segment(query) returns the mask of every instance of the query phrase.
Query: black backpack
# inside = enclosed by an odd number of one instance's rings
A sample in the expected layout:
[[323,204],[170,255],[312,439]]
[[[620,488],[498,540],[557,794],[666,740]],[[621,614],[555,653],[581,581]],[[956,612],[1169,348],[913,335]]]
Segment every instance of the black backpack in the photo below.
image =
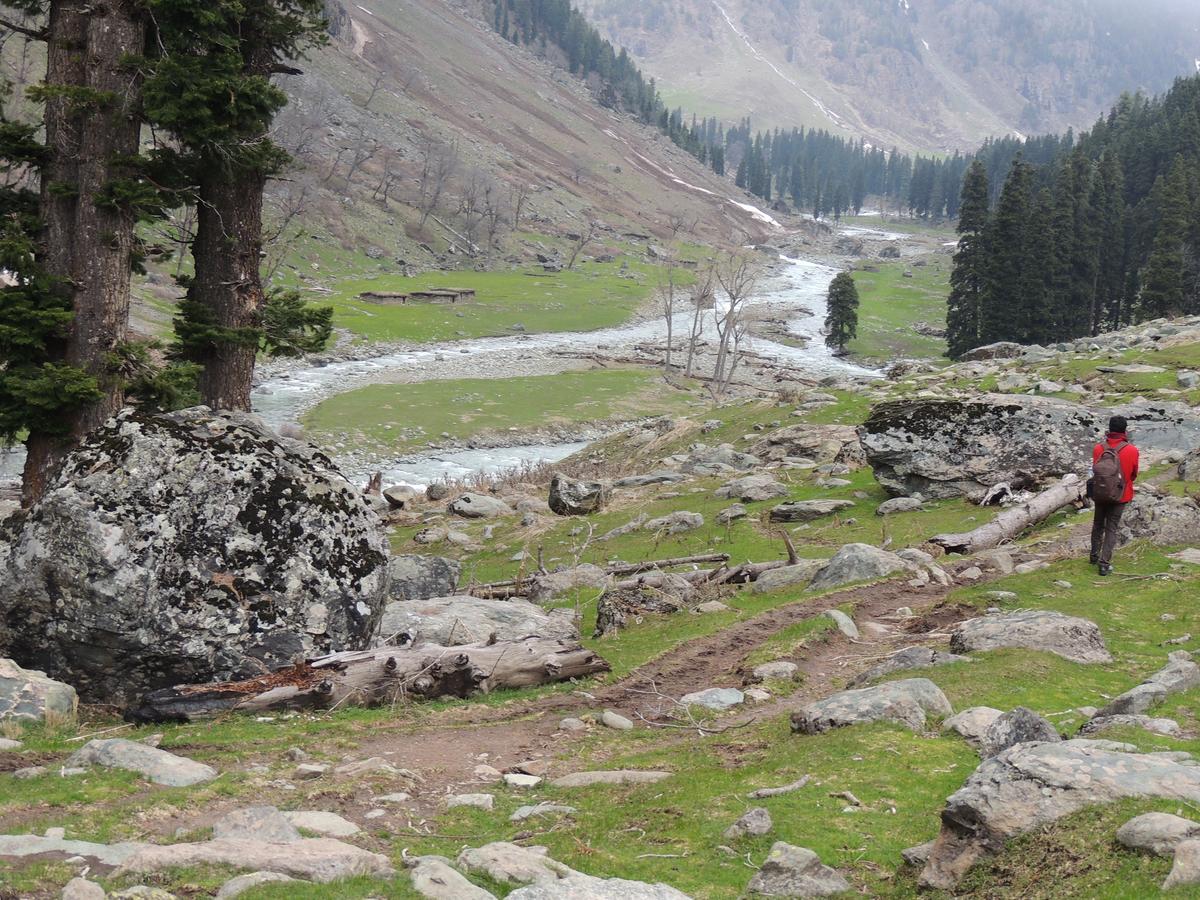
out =
[[1109,504],[1123,501],[1126,485],[1124,475],[1120,460],[1120,452],[1130,443],[1123,441],[1115,446],[1106,446],[1093,467],[1092,496],[1095,502]]

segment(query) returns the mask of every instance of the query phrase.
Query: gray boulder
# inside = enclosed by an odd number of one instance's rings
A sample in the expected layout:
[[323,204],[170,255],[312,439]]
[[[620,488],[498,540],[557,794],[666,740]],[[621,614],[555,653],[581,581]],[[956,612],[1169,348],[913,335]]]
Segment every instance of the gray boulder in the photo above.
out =
[[776,841],[767,858],[749,883],[747,890],[752,894],[783,897],[816,897],[833,896],[850,890],[850,886],[844,877],[834,869],[823,864],[815,853],[810,850]]
[[723,711],[741,705],[745,702],[745,696],[742,691],[732,688],[710,688],[705,690],[690,693],[680,698],[680,703],[686,706],[700,706],[715,711]]
[[128,410],[103,425],[70,455],[40,501],[25,516],[7,520],[0,543],[0,647],[16,660],[37,659],[50,675],[72,684],[83,698],[118,704],[160,686],[257,676],[303,656],[366,646],[388,596],[388,540],[360,494],[335,472],[332,462],[312,447],[275,436],[252,415],[215,414],[201,407],[160,416]]
[[1200,482],[1200,448],[1197,448],[1186,455],[1179,463],[1177,469],[1177,476],[1179,480],[1191,483]]
[[468,492],[453,500],[448,506],[448,511],[463,518],[474,519],[492,518],[511,514],[515,511],[504,501],[494,497]]
[[953,731],[963,737],[969,745],[978,748],[982,743],[988,730],[995,720],[1005,714],[1000,710],[984,706],[978,706],[966,709],[946,719],[942,726],[943,730]]
[[895,497],[880,504],[875,511],[877,516],[886,516],[901,513],[919,511],[924,507],[921,499],[914,497]]
[[553,882],[542,882],[519,888],[506,896],[512,900],[689,900],[687,895],[665,884],[652,884],[616,878],[603,879],[577,873]]
[[1074,662],[1083,663],[1106,663],[1113,661],[1097,625],[1089,620],[1065,615],[1057,612],[1032,610],[989,615],[960,623],[951,634],[950,648],[953,652],[964,653],[1011,648],[1021,648],[1050,652]]
[[726,840],[735,840],[747,836],[762,836],[768,834],[774,825],[768,810],[757,806],[745,813],[723,833]]
[[64,886],[60,900],[105,900],[107,894],[103,887],[82,877],[75,877]]
[[1139,488],[1133,500],[1125,508],[1118,533],[1118,544],[1122,545],[1133,540],[1144,539],[1158,545],[1175,545],[1193,543],[1200,540],[1200,506],[1191,497],[1179,497],[1159,494],[1152,488]]
[[859,638],[860,634],[858,629],[852,618],[841,610],[831,609],[823,612],[823,616],[833,621],[837,629],[846,637],[855,640]]
[[647,486],[657,484],[665,484],[682,482],[687,480],[687,476],[681,473],[668,471],[657,471],[651,473],[620,478],[613,482],[613,488],[627,488]]
[[796,564],[768,570],[762,573],[753,584],[753,593],[766,593],[786,587],[808,584],[816,573],[825,567],[828,561],[817,559],[813,560],[799,560]]
[[155,783],[176,787],[184,787],[211,781],[220,774],[212,767],[139,742],[117,738],[113,739],[93,739],[67,759],[63,765],[67,768],[82,768],[97,766],[137,772]]
[[750,470],[762,464],[762,460],[751,454],[739,452],[732,445],[724,444],[713,448],[702,444],[696,444],[680,466],[682,472],[701,475],[718,475],[740,470]]
[[24,669],[10,659],[0,658],[0,721],[9,719],[39,722],[48,718],[73,719],[76,715],[78,700],[75,690],[71,686],[49,678],[42,672],[30,669]]
[[548,857],[547,847],[539,846],[524,847],[508,842],[493,842],[478,848],[469,848],[461,852],[457,859],[457,866],[468,873],[481,875],[501,884],[513,884],[552,883],[579,873]]
[[463,874],[452,867],[448,859],[438,856],[422,856],[406,860],[414,891],[431,900],[494,900],[495,895],[473,884]]
[[1159,812],[1151,812],[1137,816],[1123,824],[1116,832],[1116,838],[1119,843],[1130,849],[1139,850],[1163,856],[1172,855],[1179,844],[1200,834],[1200,823],[1171,814]]
[[417,555],[399,555],[391,558],[389,563],[390,587],[390,598],[394,601],[409,601],[448,596],[454,593],[461,573],[461,566],[458,561],[444,557]]
[[285,843],[278,843],[255,840],[233,840],[223,839],[201,842],[164,845],[135,845],[136,849],[126,858],[114,876],[200,866],[228,866],[244,869],[278,872],[295,878],[324,883],[359,876],[389,877],[395,873],[387,857],[332,838],[317,838]]
[[1129,797],[1154,798],[1200,802],[1200,769],[1156,756],[1108,751],[1067,742],[1019,744],[983,762],[962,787],[948,799],[941,815],[942,829],[919,880],[923,886],[952,892],[978,860],[1002,850],[1006,840],[1036,829],[1092,805],[1111,802]]
[[862,543],[846,544],[817,572],[810,583],[809,590],[825,590],[856,582],[883,578],[895,573],[908,570],[912,565],[896,554]]
[[225,814],[213,824],[212,835],[214,839],[232,839],[261,840],[275,842],[289,842],[302,839],[300,833],[287,817],[274,806],[262,806],[239,809]]
[[279,873],[260,871],[237,876],[226,881],[217,892],[215,900],[231,900],[245,892],[265,884],[297,881],[289,876]]
[[857,431],[852,425],[825,425],[815,428],[811,424],[804,423],[783,428],[770,432],[750,447],[750,452],[765,459],[778,461],[790,458],[809,458],[818,464],[833,463],[843,464],[852,470],[861,468],[866,462]]
[[968,400],[933,398],[884,402],[876,406],[859,431],[861,442],[879,483],[892,494],[905,497],[917,492],[930,499],[979,494],[1002,481],[1015,486],[1027,486],[1077,470],[1095,443],[1097,423],[1116,413],[1126,415],[1143,449],[1189,449],[1200,444],[1200,415],[1180,403],[1133,405],[1116,409],[1094,410],[1066,401],[1046,397],[988,393]]
[[1144,682],[1114,699],[1095,714],[1100,717],[1124,714],[1143,714],[1172,694],[1200,687],[1200,669],[1187,651],[1175,651],[1169,655],[1169,661],[1166,666],[1147,678]]
[[382,493],[383,498],[391,509],[403,509],[414,501],[418,499],[419,495],[417,489],[407,485],[395,485],[385,489]]
[[608,488],[600,481],[577,481],[571,480],[556,472],[550,483],[548,504],[552,512],[561,516],[570,516],[585,515],[599,511],[606,505],[608,498]]
[[771,509],[769,517],[772,522],[798,523],[809,522],[854,507],[854,502],[845,500],[821,499],[783,503]]
[[613,578],[597,565],[585,563],[578,566],[533,576],[528,596],[532,602],[541,603],[558,598],[575,589],[583,587],[595,589],[607,588]]
[[927,668],[936,666],[969,661],[970,657],[946,652],[923,646],[913,646],[895,652],[879,663],[857,676],[849,683],[849,687],[858,687],[898,671]]
[[942,717],[950,716],[953,711],[945,695],[933,682],[921,677],[891,682],[872,687],[840,692],[801,708],[791,716],[791,728],[794,733],[817,734],[834,728],[879,721],[894,722],[915,731],[925,728],[927,714]]
[[980,742],[979,751],[983,758],[992,757],[1017,744],[1036,741],[1051,742],[1061,741],[1061,736],[1049,721],[1025,707],[1016,707],[1015,709],[996,717],[987,729]]
[[551,786],[558,788],[572,788],[589,787],[595,785],[612,785],[653,784],[670,777],[670,772],[647,770],[601,770],[574,773],[558,778],[551,782]]
[[1177,736],[1182,732],[1179,723],[1172,719],[1133,714],[1116,714],[1118,715],[1095,716],[1082,726],[1079,733],[1083,735],[1091,735],[1100,733],[1110,728],[1121,727],[1130,727],[1141,728],[1156,734],[1167,736]]
[[769,474],[756,474],[737,479],[726,484],[715,492],[716,497],[728,499],[735,499],[745,502],[763,501],[788,496],[789,489]]
[[451,646],[498,641],[514,641],[533,635],[567,641],[578,641],[579,635],[572,610],[564,608],[548,610],[524,600],[492,600],[460,595],[409,602],[392,602],[386,607],[379,637],[393,644],[428,643]]
[[1161,887],[1163,891],[1168,891],[1178,887],[1200,884],[1200,840],[1191,839],[1181,842],[1175,849],[1172,868]]
[[653,532],[664,531],[668,534],[677,534],[697,529],[704,525],[704,519],[701,514],[688,511],[677,511],[665,516],[647,520],[642,527],[644,530]]
[[738,519],[744,518],[748,515],[748,511],[745,506],[740,503],[736,503],[719,511],[715,518],[717,524],[727,524]]

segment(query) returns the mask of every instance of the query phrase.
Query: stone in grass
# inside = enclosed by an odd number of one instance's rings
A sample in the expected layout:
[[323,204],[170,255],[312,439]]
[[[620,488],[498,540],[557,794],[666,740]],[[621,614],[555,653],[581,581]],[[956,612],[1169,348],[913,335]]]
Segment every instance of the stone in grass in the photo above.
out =
[[834,609],[823,611],[823,616],[832,620],[840,632],[848,638],[855,640],[860,637],[859,631],[853,620],[847,614],[840,610]]
[[1061,740],[1061,736],[1049,721],[1025,707],[1016,708],[994,719],[985,733],[979,747],[980,753],[984,758],[994,756],[1014,745],[1034,741],[1044,741],[1053,742]]
[[521,806],[508,818],[512,822],[519,822],[534,817],[543,817],[561,815],[573,815],[578,811],[572,806],[545,802],[540,804]]
[[577,873],[553,882],[541,882],[522,887],[506,896],[511,900],[688,900],[688,895],[662,883],[651,884],[615,878],[604,879]]
[[853,501],[824,499],[818,500],[795,501],[781,504],[773,508],[768,515],[771,522],[800,523],[809,522],[854,507]]
[[222,840],[164,845],[137,845],[137,849],[124,860],[114,877],[177,868],[211,865],[225,865],[243,869],[272,871],[322,883],[359,876],[391,877],[394,871],[388,858],[332,838],[317,838],[281,844],[261,841]]
[[64,764],[67,768],[95,766],[120,769],[137,772],[155,783],[175,787],[184,787],[211,781],[218,776],[218,771],[209,766],[139,742],[119,738],[107,740],[94,739],[70,757]]
[[22,742],[15,740],[4,738],[0,738],[0,752],[14,752],[20,750],[23,746]]
[[929,679],[916,678],[901,680],[863,689],[843,691],[805,706],[791,715],[792,732],[806,734],[817,734],[834,728],[879,721],[891,721],[918,732],[925,727],[927,714],[943,717],[952,715],[952,709],[943,692]]
[[469,492],[460,496],[449,504],[448,509],[452,514],[471,519],[490,518],[512,514],[514,510],[506,502],[493,497]]
[[1167,718],[1142,715],[1095,716],[1080,728],[1080,734],[1089,735],[1098,733],[1109,728],[1118,727],[1132,727],[1141,728],[1156,734],[1167,736],[1177,736],[1181,733],[1181,729],[1177,721]]
[[1097,625],[1089,620],[1052,611],[1026,610],[1016,612],[995,614],[965,621],[957,626],[951,636],[950,649],[957,653],[1014,648],[1038,650],[1053,653],[1070,661],[1080,663],[1109,663],[1112,659]]
[[786,587],[808,584],[812,580],[813,576],[827,564],[827,560],[818,559],[800,560],[795,564],[768,570],[762,573],[754,583],[753,589],[754,593],[766,593]]
[[294,773],[294,777],[299,780],[309,780],[321,777],[330,771],[330,766],[326,764],[305,763],[296,767]]
[[783,660],[779,660],[758,665],[752,671],[752,676],[759,681],[777,680],[792,680],[797,677],[799,670],[797,664]]
[[1200,834],[1200,823],[1171,814],[1159,812],[1152,812],[1137,816],[1123,824],[1116,832],[1116,838],[1118,842],[1129,849],[1140,850],[1163,856],[1171,855],[1179,844]]
[[64,888],[61,896],[62,900],[105,900],[107,895],[103,887],[82,877],[77,877],[70,880]]
[[909,569],[912,564],[895,554],[861,542],[844,545],[813,578],[808,590],[825,590],[860,581],[874,580]]
[[360,829],[356,824],[335,813],[316,810],[292,811],[282,813],[294,827],[318,834],[331,837],[347,837],[359,833]]
[[1169,654],[1167,665],[1150,676],[1142,683],[1114,699],[1095,715],[1102,716],[1125,714],[1143,714],[1170,695],[1200,686],[1200,668],[1186,651],[1176,651]]
[[751,809],[726,829],[723,836],[728,840],[735,840],[747,836],[762,836],[768,834],[773,826],[773,821],[767,809],[759,807]]
[[923,501],[918,497],[897,497],[885,501],[876,508],[876,516],[886,516],[901,513],[918,511],[923,509]]
[[619,714],[612,710],[606,709],[601,716],[601,723],[606,727],[617,730],[632,730],[634,726],[631,720]]
[[579,732],[586,731],[588,725],[582,719],[575,717],[566,717],[560,721],[559,728],[564,731],[575,732]]
[[226,814],[213,824],[212,835],[215,840],[223,838],[288,842],[299,840],[301,836],[292,822],[274,806],[259,806],[234,810]]
[[970,657],[950,653],[923,646],[913,646],[898,651],[854,678],[849,684],[851,688],[867,684],[894,672],[926,668],[960,662],[970,662]]
[[675,511],[666,516],[655,518],[645,522],[642,528],[647,531],[654,532],[663,531],[672,535],[694,530],[704,525],[704,519],[701,514],[689,511]]
[[1175,848],[1173,867],[1162,885],[1162,890],[1167,891],[1177,887],[1193,885],[1200,883],[1200,840],[1193,839],[1184,841]]
[[0,657],[0,720],[11,719],[33,722],[45,720],[48,715],[71,719],[75,717],[78,701],[75,689],[69,685],[47,677],[44,672],[20,667],[14,660]]
[[138,885],[116,891],[108,895],[109,900],[177,900],[176,895],[161,888],[145,885]]
[[923,867],[928,859],[936,841],[931,840],[924,843],[907,848],[901,851],[901,856],[905,864],[914,867]]
[[448,859],[438,856],[423,856],[408,859],[405,864],[409,866],[412,885],[417,893],[431,900],[494,900],[494,895],[470,882],[463,874],[452,867]]
[[466,807],[489,811],[494,808],[494,796],[486,793],[456,795],[448,797],[446,803],[448,809]]
[[502,884],[525,884],[557,881],[575,874],[573,870],[549,857],[547,848],[540,846],[523,847],[509,842],[493,842],[478,848],[469,848],[462,851],[457,859],[457,866],[468,873],[480,875]]
[[716,516],[716,520],[717,524],[727,524],[736,520],[747,517],[748,513],[747,508],[740,503],[736,503],[719,511]]
[[1003,711],[982,705],[966,709],[946,719],[943,723],[942,728],[956,733],[965,738],[969,745],[978,748],[981,744],[987,731],[994,721],[1003,715]]
[[265,884],[269,884],[296,881],[296,879],[281,873],[261,871],[237,876],[226,881],[221,887],[216,895],[216,900],[230,900],[247,891]]
[[745,696],[742,691],[731,688],[711,688],[705,690],[691,693],[681,697],[680,702],[686,706],[700,706],[715,711],[723,711],[745,703]]
[[823,864],[813,851],[781,842],[776,842],[760,869],[751,880],[747,889],[749,893],[770,896],[795,897],[814,897],[831,896],[851,890],[850,885],[842,875],[830,867]]
[[600,770],[594,771],[572,773],[554,780],[551,785],[558,788],[576,788],[602,785],[654,784],[671,776],[671,772],[648,770]]
[[503,776],[504,782],[510,787],[522,789],[530,789],[535,787],[542,783],[543,779],[538,776],[521,773],[508,773]]

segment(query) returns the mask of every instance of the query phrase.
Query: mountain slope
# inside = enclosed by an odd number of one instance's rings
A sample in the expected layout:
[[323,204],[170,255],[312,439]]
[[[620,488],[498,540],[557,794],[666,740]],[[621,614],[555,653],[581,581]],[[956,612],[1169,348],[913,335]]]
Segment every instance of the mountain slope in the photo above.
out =
[[757,125],[788,127],[800,124],[858,132],[878,143],[927,150],[970,149],[988,135],[1085,127],[1124,90],[1162,91],[1177,76],[1192,73],[1200,48],[1200,5],[1171,0],[1150,0],[1135,6],[1111,0],[797,0],[584,0],[583,7],[610,38],[627,46],[646,71],[660,79],[667,99],[703,114],[752,115]]

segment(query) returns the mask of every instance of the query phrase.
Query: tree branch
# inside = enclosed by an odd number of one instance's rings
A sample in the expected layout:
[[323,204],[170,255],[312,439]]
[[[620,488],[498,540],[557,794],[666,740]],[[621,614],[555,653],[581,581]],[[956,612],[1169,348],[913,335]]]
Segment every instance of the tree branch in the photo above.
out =
[[35,29],[20,25],[10,21],[4,18],[0,18],[0,25],[15,32],[23,35],[33,40],[44,41],[48,40],[49,33],[47,28]]

